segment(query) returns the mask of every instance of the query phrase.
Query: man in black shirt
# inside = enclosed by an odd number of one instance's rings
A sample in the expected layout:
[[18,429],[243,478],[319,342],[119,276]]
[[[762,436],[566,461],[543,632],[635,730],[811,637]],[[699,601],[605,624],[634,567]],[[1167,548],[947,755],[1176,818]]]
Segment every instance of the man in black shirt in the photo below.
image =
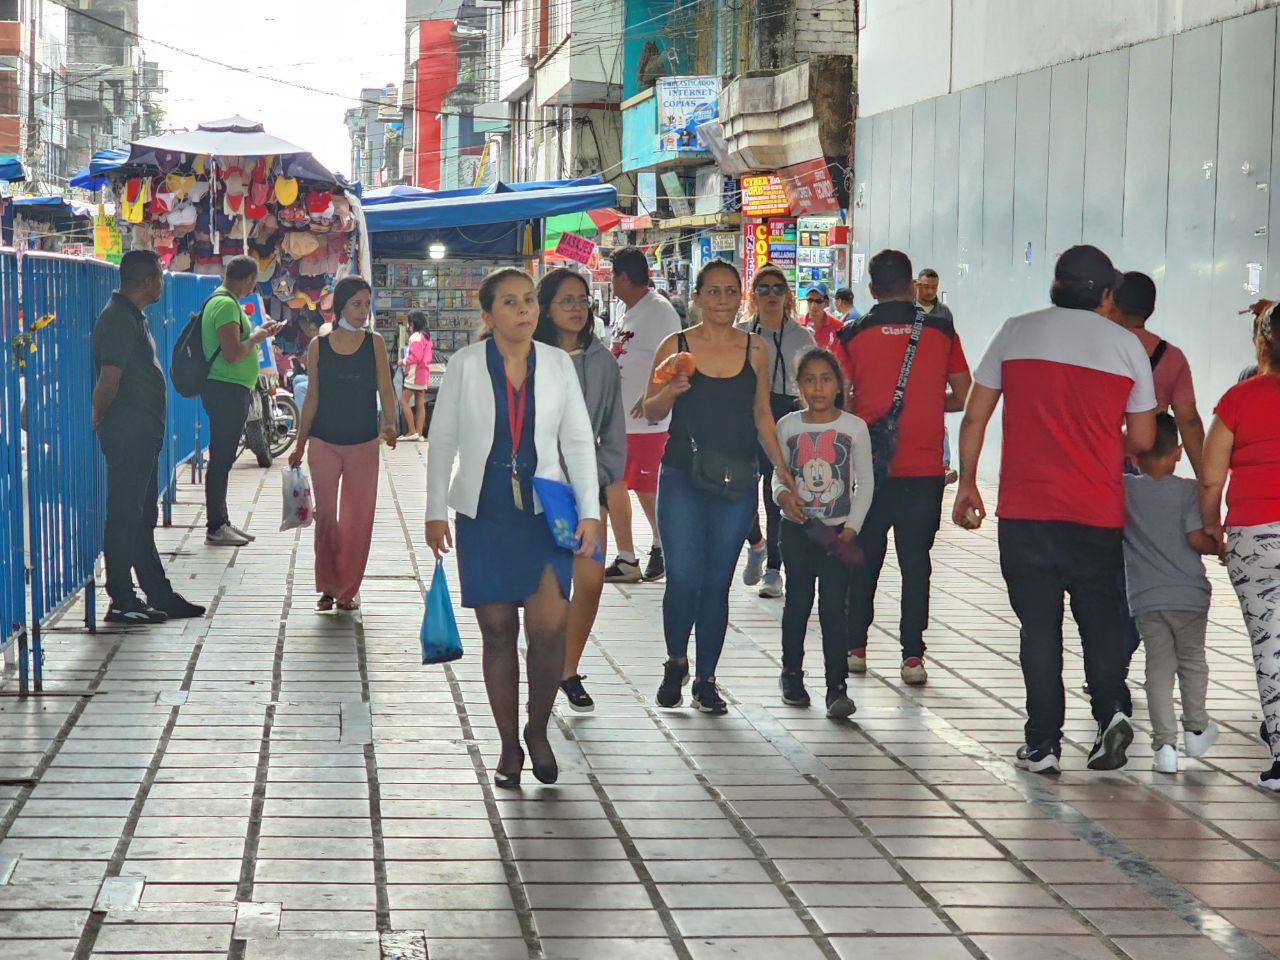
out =
[[[204,616],[205,608],[189,602],[175,592],[166,576],[155,545],[154,530],[157,520],[157,465],[165,434],[166,384],[143,310],[160,299],[164,275],[157,255],[149,251],[131,251],[123,256],[120,268],[120,287],[98,318],[91,340],[97,379],[92,398],[92,423],[107,464],[107,510],[104,541],[106,587],[111,603],[105,618],[108,623],[139,624],[159,623],[171,618]],[[144,603],[134,591],[133,570],[148,600]]]

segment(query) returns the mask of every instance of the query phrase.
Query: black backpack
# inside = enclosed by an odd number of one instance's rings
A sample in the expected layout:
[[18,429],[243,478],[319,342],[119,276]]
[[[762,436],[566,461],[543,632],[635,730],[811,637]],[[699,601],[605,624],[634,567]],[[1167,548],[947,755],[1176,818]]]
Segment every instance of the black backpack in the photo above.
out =
[[220,345],[214,352],[213,356],[206,360],[203,352],[202,321],[205,308],[215,296],[231,296],[227,293],[217,293],[205,300],[198,312],[190,314],[188,322],[180,333],[173,349],[169,371],[170,380],[175,390],[184,398],[192,398],[203,394],[211,367],[221,351]]

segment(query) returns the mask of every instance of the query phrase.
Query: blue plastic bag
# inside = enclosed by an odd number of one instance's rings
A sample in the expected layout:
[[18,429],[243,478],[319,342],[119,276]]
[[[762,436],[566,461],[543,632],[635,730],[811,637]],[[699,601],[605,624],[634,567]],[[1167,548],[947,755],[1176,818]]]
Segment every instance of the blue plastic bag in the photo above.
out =
[[420,635],[423,664],[440,664],[459,659],[463,654],[462,644],[442,563],[438,560],[431,583],[426,595],[426,606]]
[[[578,548],[577,530],[579,523],[575,494],[571,486],[562,482],[535,476],[532,480],[533,488],[539,499],[554,541],[560,547],[574,553]],[[598,543],[592,558],[597,562],[604,562],[603,546]]]

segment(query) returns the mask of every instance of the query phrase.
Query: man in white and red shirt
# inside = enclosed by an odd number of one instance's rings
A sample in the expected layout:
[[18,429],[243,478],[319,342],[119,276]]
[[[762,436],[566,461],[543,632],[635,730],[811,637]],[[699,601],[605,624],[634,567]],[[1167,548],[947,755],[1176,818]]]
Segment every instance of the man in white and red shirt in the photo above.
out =
[[[961,410],[972,380],[959,338],[950,319],[925,315],[917,348],[907,379],[893,455],[886,472],[878,465],[872,504],[858,537],[866,562],[853,573],[849,606],[849,669],[854,672],[865,672],[868,631],[874,617],[874,597],[892,529],[902,578],[900,637],[902,652],[901,678],[910,685],[926,684],[924,632],[928,624],[931,571],[930,553],[940,524],[942,497],[945,484],[943,461],[944,412]],[[912,266],[905,252],[885,250],[872,257],[868,266],[871,293],[878,303],[863,316],[843,329],[832,346],[850,387],[850,410],[871,427],[889,412],[919,312],[916,305]]]
[[1061,673],[1065,593],[1081,635],[1085,667],[1098,734],[1087,764],[1092,770],[1123,767],[1132,738],[1131,701],[1125,680],[1127,607],[1121,587],[1123,533],[1125,514],[1122,475],[1125,453],[1141,454],[1154,443],[1156,402],[1149,359],[1138,338],[1115,322],[1114,294],[1120,279],[1109,258],[1094,246],[1076,246],[1059,257],[1050,294],[1053,307],[1009,319],[993,337],[978,368],[960,434],[960,482],[952,517],[959,526],[976,530],[986,513],[977,485],[977,469],[987,425],[1003,395],[1003,439],[998,506],[1001,565],[1012,606],[1021,623],[1021,661],[1026,689],[1025,745],[1017,750],[1017,766],[1042,774],[1059,771],[1065,699]]

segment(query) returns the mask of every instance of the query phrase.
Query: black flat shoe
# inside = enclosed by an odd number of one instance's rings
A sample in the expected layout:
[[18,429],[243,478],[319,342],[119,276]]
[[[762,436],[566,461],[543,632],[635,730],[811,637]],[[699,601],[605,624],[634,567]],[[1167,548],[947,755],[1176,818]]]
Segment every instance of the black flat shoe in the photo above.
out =
[[521,777],[524,760],[525,758],[523,750],[520,750],[518,764],[514,773],[504,773],[500,771],[495,771],[493,781],[495,787],[503,789],[519,789],[521,784]]
[[206,607],[189,601],[180,595],[175,593],[167,597],[163,597],[149,603],[151,607],[164,613],[170,619],[203,618],[206,613]]
[[527,727],[524,732],[525,742],[529,748],[532,772],[539,782],[550,785],[556,783],[558,779],[558,765],[553,757],[550,764],[540,764],[532,759],[533,749],[529,741]]

